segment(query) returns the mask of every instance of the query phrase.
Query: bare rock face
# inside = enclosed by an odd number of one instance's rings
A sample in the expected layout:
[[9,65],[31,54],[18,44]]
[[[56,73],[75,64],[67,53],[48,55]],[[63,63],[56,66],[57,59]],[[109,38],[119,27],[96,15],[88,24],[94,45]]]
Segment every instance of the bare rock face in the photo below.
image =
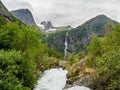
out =
[[46,32],[46,30],[53,29],[53,25],[52,24],[50,21],[45,21],[41,22],[41,26],[42,25],[45,27],[43,28]]
[[31,26],[36,25],[35,21],[31,12],[27,9],[21,9],[17,10],[11,11],[12,15],[16,17],[16,18],[24,23],[29,26]]
[[14,20],[13,17],[6,7],[3,5],[1,1],[0,2],[0,16],[4,17],[6,20],[10,21]]

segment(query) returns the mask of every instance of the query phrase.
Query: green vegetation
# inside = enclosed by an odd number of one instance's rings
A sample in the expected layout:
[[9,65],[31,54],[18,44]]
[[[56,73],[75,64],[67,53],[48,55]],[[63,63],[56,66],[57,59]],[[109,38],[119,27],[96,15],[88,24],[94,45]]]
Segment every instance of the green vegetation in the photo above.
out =
[[7,21],[6,19],[0,16],[0,27],[3,25],[5,25]]
[[[29,27],[25,25],[17,20],[13,22],[9,22],[4,18],[0,16],[0,90],[31,90],[35,87],[36,81],[43,71],[50,68],[58,66],[58,62],[59,58],[63,59],[63,55],[59,54],[64,52],[64,45],[66,34],[67,31],[62,31],[54,33],[51,33],[47,35],[42,37],[41,31],[39,30],[35,27]],[[113,28],[113,31],[111,28],[111,21],[109,25],[109,21],[105,26],[106,20],[104,22],[92,23],[92,19],[81,26],[69,31],[68,40],[68,51],[76,53],[76,52],[80,52],[81,53],[75,54],[71,54],[67,57],[65,58],[67,63],[68,63],[66,67],[69,70],[73,63],[75,65],[71,68],[71,72],[73,69],[73,71],[70,76],[75,77],[77,77],[77,78],[73,79],[74,80],[78,79],[78,75],[84,72],[83,76],[85,74],[97,72],[96,73],[98,76],[94,83],[95,83],[93,89],[114,90],[119,90],[120,88],[120,39],[120,27],[119,25]],[[99,36],[105,36],[102,38],[100,38],[95,35],[92,38],[92,40],[90,44],[87,49],[88,50],[87,57],[85,53],[82,53],[80,51],[86,48],[87,44],[88,45],[91,38],[92,33],[94,33],[98,35]],[[53,49],[48,48],[46,44],[48,44],[48,46],[52,48]],[[101,32],[101,30],[105,31],[106,32]],[[60,53],[56,52],[59,51]],[[116,23],[118,22],[113,22]]]
[[19,22],[7,22],[4,18],[0,17],[0,25],[1,23],[0,30],[0,90],[32,90],[34,87],[36,83],[36,81],[42,72],[43,71],[50,68],[55,64],[57,63],[57,58],[61,58],[63,56],[59,53],[58,53],[55,51],[46,47],[46,45],[42,44],[41,36],[41,31],[39,30],[35,27],[28,27],[22,23],[18,21]]
[[108,35],[103,38],[99,38],[95,36],[93,38],[91,44],[90,44],[88,49],[89,53],[89,58],[86,63],[87,63],[88,66],[96,69],[97,73],[98,73],[99,77],[96,81],[97,84],[96,85],[94,88],[94,89],[101,88],[98,86],[102,86],[102,89],[109,90],[119,90],[120,88],[120,77],[119,79],[120,73],[120,40],[119,42],[120,34],[120,27],[119,25],[114,27],[112,33],[111,31],[111,35]]
[[65,46],[64,45],[66,34],[67,31],[57,31],[59,32],[52,33],[48,33],[45,37],[45,34],[42,38],[43,43],[46,43],[48,46],[49,47],[59,52],[63,55],[64,55],[64,50]]
[[0,89],[5,90],[31,90],[27,87],[33,88],[33,83],[35,83],[36,82],[34,78],[33,79],[33,75],[35,72],[36,67],[34,62],[31,61],[26,59],[21,53],[20,51],[7,51],[1,50],[0,53]]
[[72,64],[77,62],[83,58],[85,57],[85,53],[84,52],[80,52],[77,54],[69,54],[68,58],[67,56],[66,58],[67,62],[68,60],[71,66]]
[[69,79],[68,84],[72,85],[74,83],[87,86],[94,90],[120,90],[120,39],[120,25],[114,27],[110,29],[109,26],[110,25],[106,25],[104,29],[109,29],[109,30],[105,30],[107,31],[104,36],[104,37],[101,38],[95,35],[93,35],[92,39],[89,45],[86,49],[88,51],[86,54],[82,53],[76,54],[75,55],[71,54],[67,57],[67,59],[69,62],[68,66],[66,67],[69,71],[67,75],[68,81]]
[[95,35],[92,37],[92,39],[91,43],[88,48],[89,52],[90,55],[93,56],[100,56],[102,52],[101,51],[102,48],[101,45],[99,38]]

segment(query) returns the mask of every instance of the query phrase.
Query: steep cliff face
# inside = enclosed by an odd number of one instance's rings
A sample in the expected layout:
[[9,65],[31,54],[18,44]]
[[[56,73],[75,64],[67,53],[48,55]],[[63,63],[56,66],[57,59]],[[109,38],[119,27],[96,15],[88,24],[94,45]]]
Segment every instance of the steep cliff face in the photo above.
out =
[[105,34],[103,33],[106,32],[106,29],[103,28],[105,27],[107,23],[109,23],[111,27],[107,27],[110,28],[115,25],[119,23],[111,19],[104,15],[99,15],[89,20],[80,26],[69,31],[63,31],[54,33],[47,35],[46,39],[45,36],[43,41],[48,44],[48,46],[61,52],[62,54],[64,51],[65,36],[66,34],[64,33],[68,32],[67,42],[68,44],[68,49],[67,51],[72,53],[76,53],[80,51],[84,50],[91,40],[92,35],[95,34],[99,36],[100,37],[101,37]]
[[0,2],[0,16],[4,17],[6,20],[10,21],[14,20],[13,16],[11,15],[7,8],[3,5],[1,1]]
[[48,31],[46,30],[53,29],[53,26],[51,22],[49,21],[45,21],[41,22],[41,25],[43,25],[43,30]]
[[27,9],[21,9],[17,10],[11,11],[12,15],[16,17],[16,18],[24,23],[29,26],[36,25],[35,21],[31,12]]

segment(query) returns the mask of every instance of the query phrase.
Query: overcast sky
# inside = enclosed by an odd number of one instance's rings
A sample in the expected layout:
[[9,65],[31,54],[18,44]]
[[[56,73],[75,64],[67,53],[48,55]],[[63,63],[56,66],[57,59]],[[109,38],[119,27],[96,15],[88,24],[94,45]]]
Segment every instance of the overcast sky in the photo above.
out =
[[57,26],[60,25],[69,25],[76,26],[80,25],[87,20],[91,18],[100,14],[104,14],[111,18],[115,20],[120,21],[120,0],[2,0],[2,1],[9,11],[24,8],[28,8],[32,13],[34,17],[37,24],[38,24],[43,21],[47,21],[50,20],[53,24]]

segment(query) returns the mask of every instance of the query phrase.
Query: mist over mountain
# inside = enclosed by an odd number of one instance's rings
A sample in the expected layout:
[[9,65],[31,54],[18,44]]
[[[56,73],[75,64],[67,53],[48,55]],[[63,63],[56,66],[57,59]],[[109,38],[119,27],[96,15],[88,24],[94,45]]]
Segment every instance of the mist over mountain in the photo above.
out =
[[39,26],[42,31],[47,32],[53,32],[65,30],[71,30],[72,28],[73,27],[69,25],[65,26],[59,26],[57,27],[53,25],[51,21],[44,21],[42,22],[41,22],[40,26]]

